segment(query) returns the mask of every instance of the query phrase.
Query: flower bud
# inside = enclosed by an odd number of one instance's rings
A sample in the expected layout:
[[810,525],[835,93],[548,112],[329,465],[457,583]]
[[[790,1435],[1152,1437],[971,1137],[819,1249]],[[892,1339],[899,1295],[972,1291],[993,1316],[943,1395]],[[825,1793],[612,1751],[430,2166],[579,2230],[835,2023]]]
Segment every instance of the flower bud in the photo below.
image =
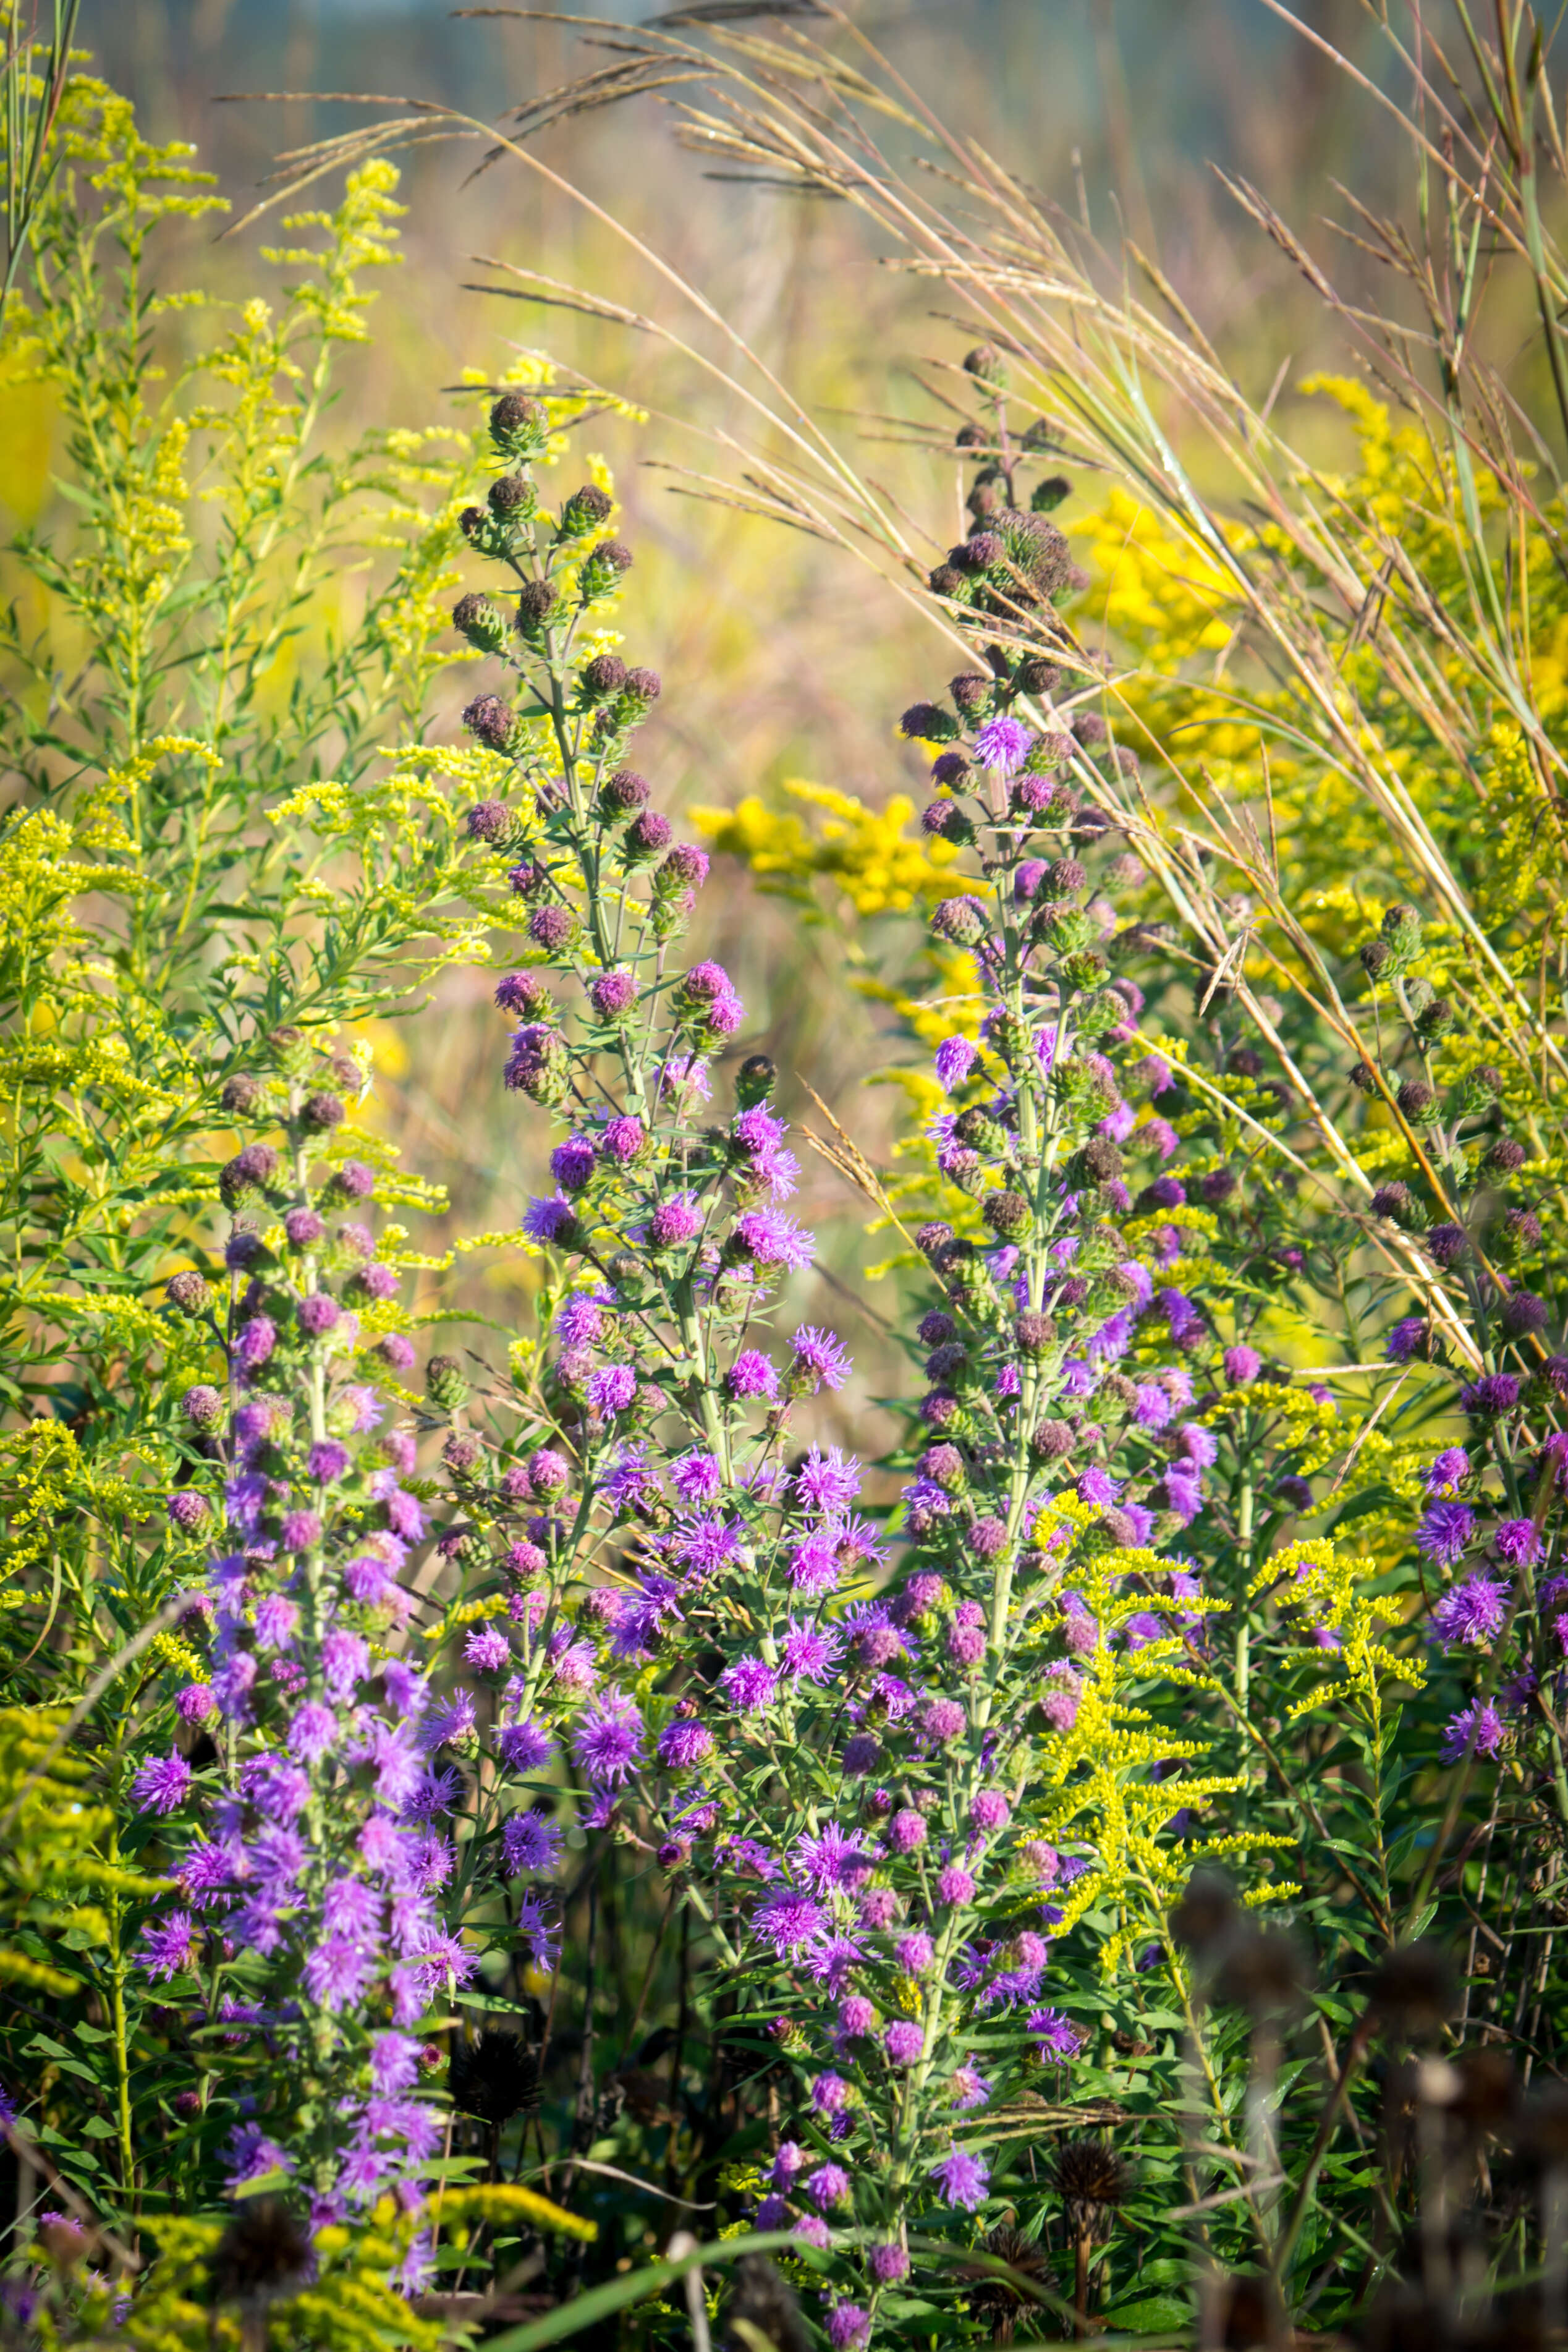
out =
[[327,1092],[320,1092],[310,1095],[302,1106],[299,1117],[301,1126],[312,1131],[328,1132],[341,1124],[346,1116],[346,1107],[340,1097]]
[[1514,1139],[1505,1136],[1498,1139],[1485,1155],[1482,1164],[1490,1173],[1503,1175],[1513,1174],[1524,1165],[1528,1155],[1524,1147]]
[[201,1384],[187,1390],[182,1399],[182,1408],[186,1417],[198,1431],[205,1433],[214,1430],[221,1424],[224,1411],[223,1401],[219,1391],[210,1385]]
[[265,1092],[263,1082],[253,1075],[242,1072],[235,1075],[226,1081],[220,1095],[220,1105],[223,1110],[232,1115],[242,1117],[249,1115],[260,1101]]
[[457,1409],[468,1394],[469,1385],[458,1359],[444,1354],[438,1354],[430,1358],[426,1370],[425,1384],[427,1396],[439,1411],[449,1412]]
[[1388,1217],[1406,1230],[1420,1230],[1425,1221],[1420,1206],[1405,1184],[1396,1181],[1373,1192],[1369,1206],[1373,1214]]
[[653,890],[660,895],[669,895],[681,890],[690,890],[702,887],[708,876],[710,862],[707,854],[691,845],[677,844],[667,855],[653,878]]
[[1061,1421],[1046,1421],[1037,1424],[1030,1437],[1030,1449],[1032,1458],[1042,1465],[1061,1460],[1073,1452],[1074,1435],[1071,1427]]
[[1390,963],[1390,951],[1385,943],[1378,939],[1364,944],[1358,950],[1359,959],[1368,978],[1375,983]]
[[944,839],[956,845],[967,845],[976,839],[976,828],[967,814],[950,798],[939,797],[927,806],[921,818],[922,830],[927,836]]
[[559,538],[566,540],[585,536],[608,519],[612,509],[612,501],[603,490],[591,483],[582,487],[570,495],[562,507],[559,529]]
[[511,474],[497,478],[486,495],[491,515],[499,522],[508,527],[517,526],[530,519],[537,508],[537,493],[531,479],[521,474]]
[[601,809],[609,815],[631,814],[645,807],[652,791],[644,778],[631,769],[622,768],[612,772],[601,785],[599,797]]
[[981,1213],[986,1223],[1000,1240],[1016,1242],[1021,1239],[1033,1228],[1033,1215],[1030,1204],[1022,1194],[1009,1189],[988,1194],[982,1202]]
[[579,591],[581,602],[586,605],[612,593],[634,562],[632,551],[622,541],[612,540],[601,542],[592,550],[584,561],[579,575]]
[[511,750],[519,733],[519,727],[510,706],[495,694],[485,694],[475,698],[462,712],[462,723],[483,747],[502,754]]
[[581,937],[580,922],[573,909],[552,901],[535,907],[528,919],[528,936],[536,947],[551,955],[561,955],[570,952]]
[[619,727],[638,723],[662,694],[662,680],[659,674],[651,668],[643,667],[630,669],[614,706],[613,716]]
[[1025,1309],[1018,1317],[1014,1329],[1015,1341],[1021,1354],[1032,1359],[1042,1357],[1049,1352],[1055,1340],[1055,1326],[1051,1317],[1037,1309]]
[[580,698],[584,708],[596,706],[609,701],[624,688],[627,677],[627,666],[619,655],[608,652],[596,656],[586,664],[580,677]]
[[534,579],[524,582],[520,590],[517,616],[518,633],[530,642],[537,642],[549,621],[558,604],[559,595],[555,585],[548,579]]
[[1510,1339],[1516,1339],[1539,1333],[1545,1328],[1549,1318],[1546,1305],[1542,1299],[1526,1292],[1514,1292],[1503,1304],[1500,1318],[1503,1330]]
[[257,1143],[248,1146],[224,1166],[219,1174],[219,1192],[224,1202],[231,1211],[272,1182],[278,1170],[277,1153],[270,1147]]
[[966,894],[940,900],[931,918],[931,929],[937,937],[955,945],[971,949],[978,946],[988,935],[988,927],[985,915],[975,899]]
[[668,819],[657,812],[644,809],[622,835],[623,856],[628,866],[650,864],[668,848],[673,838],[673,829]]
[[549,430],[548,412],[542,404],[517,389],[503,393],[491,407],[488,423],[492,442],[499,457],[516,461],[525,460],[545,446]]
[[[988,716],[993,705],[995,682],[983,672],[966,672],[951,679],[949,688],[956,705],[966,719],[972,722]],[[980,539],[988,540],[993,535],[981,533]],[[1001,551],[997,541],[998,554]]]
[[776,1082],[777,1069],[771,1058],[765,1054],[758,1053],[748,1056],[741,1065],[735,1082],[736,1097],[742,1109],[751,1108],[767,1100]]
[[1001,355],[993,344],[986,342],[976,347],[967,353],[963,363],[966,372],[983,383],[998,389],[1005,388],[1008,382],[1008,372]]
[[1450,1087],[1449,1099],[1454,1116],[1480,1117],[1490,1111],[1501,1090],[1500,1074],[1492,1068],[1483,1066],[1462,1074]]
[[1433,1090],[1424,1080],[1409,1080],[1399,1086],[1396,1099],[1401,1113],[1412,1124],[1428,1125],[1435,1123],[1438,1116],[1437,1099]]
[[452,611],[453,625],[473,646],[490,655],[498,655],[505,649],[507,629],[505,614],[487,594],[476,591],[462,597]]

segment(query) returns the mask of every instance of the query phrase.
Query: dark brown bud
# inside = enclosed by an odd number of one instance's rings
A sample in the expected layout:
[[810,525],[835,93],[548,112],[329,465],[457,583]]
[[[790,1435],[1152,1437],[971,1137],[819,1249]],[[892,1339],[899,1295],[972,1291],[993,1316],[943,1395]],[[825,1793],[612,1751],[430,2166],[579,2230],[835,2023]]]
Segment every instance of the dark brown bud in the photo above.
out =
[[592,484],[580,487],[566,500],[561,512],[560,529],[563,536],[580,536],[608,519],[612,509],[612,500],[602,489]]
[[580,675],[580,684],[584,696],[596,702],[608,700],[626,684],[628,673],[625,662],[615,653],[605,653],[596,656],[586,665]]
[[994,344],[985,342],[972,349],[967,355],[963,363],[965,371],[984,383],[998,386],[1006,383],[1007,371],[1001,355]]
[[1063,1459],[1072,1452],[1074,1441],[1072,1429],[1061,1421],[1048,1421],[1037,1424],[1030,1438],[1030,1452],[1037,1461],[1047,1462]]
[[346,1107],[340,1097],[329,1092],[317,1092],[308,1097],[302,1108],[300,1115],[302,1124],[309,1129],[319,1131],[328,1131],[341,1124],[346,1116]]
[[226,1081],[220,1095],[220,1106],[225,1112],[243,1117],[252,1110],[264,1093],[263,1083],[250,1073],[236,1073]]
[[967,717],[975,717],[988,709],[993,690],[993,680],[981,672],[962,673],[951,680],[949,689],[956,706]]
[[549,618],[559,601],[557,588],[548,579],[532,579],[524,583],[519,593],[517,616],[518,625],[525,633],[541,625]]
[[1051,1318],[1038,1309],[1024,1309],[1018,1318],[1015,1326],[1015,1339],[1020,1352],[1030,1357],[1040,1356],[1048,1352],[1054,1341],[1055,1327]]
[[487,496],[490,510],[500,520],[507,520],[532,506],[535,495],[531,482],[525,476],[513,474],[498,478],[490,487]]

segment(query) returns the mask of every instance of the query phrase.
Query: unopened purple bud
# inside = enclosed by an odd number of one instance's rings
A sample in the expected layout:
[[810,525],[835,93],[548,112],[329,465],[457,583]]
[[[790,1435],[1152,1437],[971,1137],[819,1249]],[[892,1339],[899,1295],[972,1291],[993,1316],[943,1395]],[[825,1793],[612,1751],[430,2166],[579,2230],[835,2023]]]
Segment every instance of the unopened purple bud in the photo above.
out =
[[623,1166],[634,1160],[643,1148],[645,1133],[641,1121],[633,1116],[626,1115],[609,1120],[602,1133],[601,1141],[605,1158]]
[[653,880],[656,890],[702,887],[708,876],[711,862],[706,853],[692,845],[676,845],[664,858]]
[[534,1496],[548,1499],[565,1491],[570,1481],[570,1466],[562,1455],[551,1449],[539,1449],[531,1457],[528,1466],[530,1484]]
[[300,1327],[310,1337],[320,1337],[334,1328],[340,1318],[341,1310],[337,1300],[326,1293],[313,1293],[300,1299],[296,1311]]
[[649,1237],[653,1248],[660,1250],[669,1249],[693,1238],[701,1228],[702,1215],[697,1204],[686,1196],[679,1195],[658,1205],[649,1222]]
[[598,976],[591,985],[589,994],[593,1010],[601,1019],[608,1021],[623,1019],[636,1005],[638,993],[635,979],[628,970],[618,968]]
[[553,954],[564,952],[575,944],[580,929],[576,916],[570,908],[555,902],[548,902],[535,908],[529,917],[528,927],[528,938],[543,951]]
[[210,1515],[210,1507],[204,1496],[186,1488],[168,1496],[167,1510],[171,1524],[183,1533],[193,1534],[204,1526]]
[[207,1432],[216,1428],[220,1423],[223,1416],[223,1402],[218,1391],[210,1385],[201,1384],[189,1389],[182,1399],[182,1406],[186,1417],[199,1431]]
[[924,1818],[915,1811],[905,1809],[894,1813],[889,1821],[886,1832],[888,1844],[894,1853],[903,1854],[914,1852],[925,1843],[927,1832]]
[[624,837],[627,849],[638,858],[650,859],[657,856],[669,847],[673,837],[673,829],[668,819],[656,811],[644,810],[628,828]]

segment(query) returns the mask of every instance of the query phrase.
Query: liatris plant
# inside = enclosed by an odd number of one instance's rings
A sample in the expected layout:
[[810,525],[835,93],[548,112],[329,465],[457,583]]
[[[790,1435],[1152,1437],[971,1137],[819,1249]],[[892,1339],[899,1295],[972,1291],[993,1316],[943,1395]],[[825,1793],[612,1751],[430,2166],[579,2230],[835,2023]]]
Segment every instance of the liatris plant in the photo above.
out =
[[[178,1717],[209,1732],[216,1771],[209,1785],[177,1748],[141,1765],[133,1794],[144,1814],[197,1819],[200,1833],[177,1855],[178,1899],[144,1926],[136,1963],[153,1980],[186,1993],[188,2033],[224,2023],[246,2058],[203,2069],[186,2092],[194,2140],[223,2144],[233,2188],[272,2174],[298,2179],[318,2225],[371,2205],[385,2188],[413,2187],[442,2138],[442,2116],[418,2095],[423,2043],[410,2035],[438,1990],[468,1981],[476,1965],[437,1909],[455,1856],[437,1828],[445,1790],[431,1756],[452,1728],[416,1664],[385,1647],[414,1606],[398,1574],[426,1530],[421,1504],[401,1482],[414,1466],[414,1437],[392,1426],[375,1376],[413,1363],[411,1343],[395,1331],[365,1347],[360,1310],[395,1299],[400,1282],[355,1211],[374,1193],[372,1171],[331,1150],[345,1107],[305,1040],[275,1039],[272,1071],[244,1083],[246,1118],[280,1141],[252,1140],[223,1170],[222,1190],[236,1218],[229,1243],[228,1395],[199,1384],[183,1397],[186,1419],[225,1459],[224,1523],[191,1613],[207,1621],[208,1669],[178,1694]],[[170,1499],[175,1523],[196,1533],[210,1517],[204,1496],[190,1486]],[[200,1313],[207,1286],[193,1272],[172,1277],[175,1303]]]
[[[510,1679],[495,1741],[503,1767],[536,1770],[559,1736],[587,1784],[586,1827],[647,1838],[702,1916],[756,2031],[769,2036],[800,2101],[756,2216],[824,2248],[846,2223],[867,2250],[843,2262],[826,2326],[844,2345],[910,2308],[911,2230],[1001,2196],[986,2147],[988,2104],[1077,2052],[1088,2031],[1061,2010],[1052,1953],[1085,1921],[1108,1970],[1159,1928],[1194,1849],[1228,1853],[1274,1843],[1268,1830],[1179,1843],[1195,1807],[1239,1783],[1186,1769],[1203,1745],[1155,1727],[1146,1709],[1220,1603],[1152,1546],[1197,1516],[1216,1442],[1191,1416],[1194,1365],[1218,1352],[1201,1312],[1171,1275],[1181,1238],[1159,1219],[1182,1192],[1168,1180],[1134,1210],[1116,1139],[1134,1126],[1110,1055],[1128,1046],[1135,992],[1108,982],[1075,847],[1089,836],[1056,740],[1023,724],[979,678],[943,761],[933,828],[982,845],[985,893],[948,898],[936,922],[975,957],[990,1001],[980,1045],[957,1036],[938,1052],[941,1081],[969,1105],[943,1121],[943,1170],[979,1202],[984,1246],[932,1223],[917,1237],[940,1282],[918,1330],[928,1378],[915,1476],[900,1507],[909,1575],[885,1591],[886,1540],[861,1511],[862,1466],[833,1448],[789,1451],[793,1405],[850,1370],[835,1339],[802,1325],[778,1360],[765,1343],[781,1277],[810,1264],[811,1242],[780,1208],[797,1175],[761,1059],[741,1061],[729,1125],[698,1127],[714,1050],[739,1029],[743,1011],[717,965],[671,966],[706,857],[674,843],[626,748],[659,683],[612,650],[594,612],[630,562],[591,485],[545,515],[525,466],[546,429],[536,404],[507,394],[491,413],[502,476],[464,526],[479,551],[511,570],[519,602],[510,625],[495,594],[465,595],[455,618],[474,642],[510,651],[529,698],[476,698],[467,725],[517,763],[518,795],[470,813],[525,904],[530,963],[500,982],[497,1002],[517,1019],[506,1081],[559,1116],[555,1192],[530,1204],[524,1235],[580,1272],[554,1314],[555,1349],[539,1370],[544,1443],[497,1481],[472,1436],[448,1447],[455,1485],[478,1522],[531,1504],[528,1538],[496,1562],[516,1633],[486,1633],[485,1664]],[[1060,533],[1035,518],[1027,545],[1055,577],[1066,563]],[[507,1853],[539,1834],[523,1813],[502,1829]],[[1140,1053],[1125,1055],[1129,1087],[1162,1079]],[[1113,1369],[1138,1347],[1139,1380]]]

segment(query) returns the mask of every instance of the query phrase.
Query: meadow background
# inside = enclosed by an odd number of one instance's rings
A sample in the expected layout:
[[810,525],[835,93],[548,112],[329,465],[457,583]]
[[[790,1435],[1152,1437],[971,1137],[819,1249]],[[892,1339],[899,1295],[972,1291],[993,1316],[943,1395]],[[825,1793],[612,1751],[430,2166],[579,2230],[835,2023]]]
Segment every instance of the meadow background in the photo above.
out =
[[[621,392],[651,413],[646,425],[603,416],[580,437],[610,460],[639,561],[635,644],[670,687],[643,740],[664,806],[730,805],[800,779],[849,793],[877,813],[901,793],[919,803],[928,760],[897,735],[897,715],[947,658],[926,613],[830,547],[683,493],[669,468],[717,469],[715,444],[747,422],[735,396],[647,336],[558,309],[486,299],[473,256],[494,256],[674,324],[704,357],[724,363],[727,346],[610,227],[510,161],[472,180],[477,149],[435,144],[402,155],[402,266],[377,278],[372,344],[345,352],[336,429],[455,423],[462,371],[500,372],[517,346],[548,350],[564,371]],[[1265,187],[1280,212],[1305,227],[1346,181],[1368,205],[1394,200],[1404,152],[1324,54],[1254,0],[947,0],[862,11],[861,26],[944,117],[1113,250],[1123,224],[1218,342],[1256,402],[1286,370],[1280,395],[1343,349],[1316,295],[1227,194],[1211,164]],[[695,287],[907,514],[944,514],[962,537],[964,478],[935,426],[972,331],[938,297],[883,266],[877,237],[847,206],[715,179],[674,142],[670,110],[655,96],[543,131],[529,149]],[[275,157],[365,121],[371,110],[327,101],[217,103],[230,92],[361,91],[434,100],[492,121],[600,62],[578,26],[467,19],[430,0],[144,0],[113,7],[88,3],[81,33],[152,138],[190,140],[239,219],[267,189]],[[882,1165],[903,1118],[900,1099],[862,1083],[884,1061],[882,1012],[838,985],[854,902],[819,887],[817,924],[747,888],[735,867],[701,905],[697,943],[732,970],[796,1117],[814,1089]],[[536,1178],[500,1076],[499,1032],[482,973],[446,974],[431,1014],[377,1031],[377,1113],[414,1171],[448,1188],[451,1213],[429,1246],[512,1223]],[[876,1321],[836,1288],[862,1256],[862,1206],[829,1169],[810,1162],[800,1213],[821,1232],[827,1280],[802,1284],[802,1304],[854,1331],[862,1377],[831,1410],[877,1451],[864,1401],[888,1386]],[[167,282],[201,284],[231,302],[275,287],[276,215],[234,236],[206,223],[163,231]],[[48,527],[48,396],[32,388],[0,409],[0,495],[17,521]],[[1358,0],[1318,0],[1304,19],[1369,77],[1388,79],[1387,47]],[[504,1253],[444,1277],[444,1302],[505,1321],[507,1286],[531,1280],[534,1262]],[[1388,292],[1375,269],[1317,226],[1347,299]],[[1102,501],[1102,485],[1081,470],[1057,519],[1072,536]],[[1348,436],[1322,403],[1301,404],[1305,446],[1329,453]],[[472,676],[454,666],[443,718],[453,739]],[[649,12],[617,4],[601,16],[631,25]]]

